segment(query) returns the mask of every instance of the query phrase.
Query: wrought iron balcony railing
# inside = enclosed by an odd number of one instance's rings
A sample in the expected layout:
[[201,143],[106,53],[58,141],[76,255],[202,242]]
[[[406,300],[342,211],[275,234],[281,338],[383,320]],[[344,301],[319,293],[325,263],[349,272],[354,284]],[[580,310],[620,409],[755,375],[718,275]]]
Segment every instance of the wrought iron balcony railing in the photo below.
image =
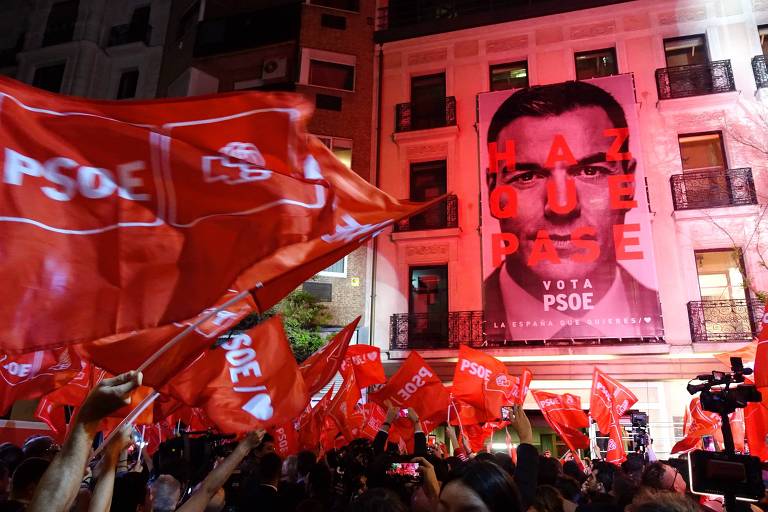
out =
[[456,104],[455,97],[451,96],[427,103],[423,104],[419,103],[403,103],[396,105],[396,132],[403,132],[456,125]]
[[121,25],[113,26],[110,31],[107,46],[110,47],[127,44],[135,42],[142,42],[147,46],[150,44],[152,29],[151,25],[139,25],[125,24]]
[[735,91],[735,85],[730,60],[723,60],[700,64],[656,69],[656,79],[658,99],[670,99]]
[[458,201],[456,195],[451,194],[446,197],[446,199],[436,204],[429,209],[421,213],[402,220],[394,226],[394,232],[402,232],[439,229],[448,228],[454,228],[458,226]]
[[765,55],[759,55],[752,58],[752,66],[757,88],[763,88],[768,87],[768,64],[767,59]]
[[530,340],[488,340],[485,335],[485,321],[483,311],[462,311],[442,313],[407,313],[395,314],[390,317],[390,350],[458,349],[461,344],[477,348],[490,348],[546,346],[600,345],[664,343],[664,339],[660,337],[632,338],[564,339]]
[[688,303],[689,318],[692,341],[697,343],[702,342],[749,342],[759,331],[764,310],[764,304],[758,299],[733,299],[731,300],[713,300],[693,301]]
[[757,204],[757,198],[751,168],[725,169],[716,168],[702,171],[688,172],[671,176],[670,181],[674,206],[675,210],[698,209]]

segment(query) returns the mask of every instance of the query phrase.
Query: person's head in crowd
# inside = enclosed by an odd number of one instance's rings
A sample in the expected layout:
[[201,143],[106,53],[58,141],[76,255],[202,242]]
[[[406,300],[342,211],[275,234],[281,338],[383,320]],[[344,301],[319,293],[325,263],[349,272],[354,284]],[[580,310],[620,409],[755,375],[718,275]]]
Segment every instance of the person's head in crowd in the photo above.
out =
[[515,472],[515,464],[509,454],[501,452],[494,453],[495,462],[510,475],[513,476]]
[[622,471],[639,485],[641,483],[644,466],[643,454],[630,453],[625,461],[621,465]]
[[154,481],[149,484],[149,498],[151,506],[150,510],[153,512],[170,512],[175,510],[181,495],[181,483],[170,475],[164,474],[157,477]]
[[408,510],[396,493],[391,490],[384,488],[377,488],[368,490],[353,501],[348,510],[350,512],[407,512]]
[[568,476],[578,481],[579,485],[585,480],[586,476],[576,461],[572,460],[568,460],[563,465],[563,474]]
[[439,499],[438,512],[456,512],[464,510],[475,510],[479,512],[521,512],[522,506],[519,491],[514,481],[506,471],[494,463],[485,461],[474,461],[468,464],[462,475],[443,486]]
[[538,485],[545,485],[554,486],[558,477],[562,474],[562,466],[558,459],[553,457],[539,456],[538,473]]
[[31,458],[42,458],[51,461],[53,459],[60,449],[59,445],[50,436],[36,435],[28,438],[25,442],[22,449],[24,459]]
[[298,452],[297,457],[297,473],[299,480],[304,480],[316,462],[316,457],[314,453],[310,451],[305,451]]
[[0,444],[0,458],[7,466],[10,472],[13,473],[13,472],[23,459],[23,452],[21,448],[9,442]]
[[281,480],[292,483],[297,481],[297,469],[298,463],[296,455],[290,455],[283,460],[282,471],[282,475]]
[[5,462],[0,459],[0,500],[5,499],[9,493],[10,489],[11,472],[8,466]]
[[639,488],[639,486],[633,478],[622,471],[617,471],[613,479],[612,489],[611,493],[615,498],[615,502],[622,510],[632,502]]
[[536,494],[529,510],[531,512],[563,512],[563,498],[557,488],[549,485],[539,485],[536,490]]
[[139,506],[146,505],[143,510],[147,511],[151,511],[151,504],[149,501],[149,489],[147,489],[147,478],[144,473],[130,472],[125,473],[119,473],[116,475],[110,512],[136,512]]
[[282,461],[276,453],[272,452],[268,452],[260,458],[258,475],[261,484],[277,487],[282,471]]
[[653,489],[673,491],[680,493],[686,493],[687,486],[684,478],[677,469],[661,462],[654,462],[645,468],[642,477],[642,485]]
[[488,452],[483,451],[476,454],[475,459],[477,461],[497,462],[494,456],[494,455]]
[[275,453],[274,438],[270,433],[265,433],[262,438],[260,443],[255,450],[257,455],[260,456],[270,452]]
[[700,512],[701,510],[697,503],[684,495],[673,491],[663,490],[658,490],[646,488],[639,492],[631,504],[626,508],[627,512]]
[[25,503],[30,501],[38,484],[51,462],[45,458],[27,458],[19,464],[14,471],[11,478],[10,493],[9,499]]
[[612,491],[613,481],[617,468],[616,466],[608,462],[598,461],[592,465],[592,473],[603,493],[609,493]]
[[309,472],[307,486],[308,495],[312,498],[317,499],[322,502],[329,499],[332,488],[332,474],[328,467],[321,463],[316,463]]
[[558,477],[556,481],[555,486],[558,490],[564,499],[574,502],[578,502],[580,495],[581,483],[573,477],[564,474]]

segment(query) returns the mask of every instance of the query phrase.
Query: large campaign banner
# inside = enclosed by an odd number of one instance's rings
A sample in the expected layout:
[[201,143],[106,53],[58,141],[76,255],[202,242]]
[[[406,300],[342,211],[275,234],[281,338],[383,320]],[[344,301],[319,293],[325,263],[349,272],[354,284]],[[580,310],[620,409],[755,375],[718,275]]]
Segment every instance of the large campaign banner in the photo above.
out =
[[494,342],[559,339],[633,338],[663,336],[663,331],[656,276],[632,76],[620,75],[587,80],[479,94],[479,119],[484,297],[487,341]]

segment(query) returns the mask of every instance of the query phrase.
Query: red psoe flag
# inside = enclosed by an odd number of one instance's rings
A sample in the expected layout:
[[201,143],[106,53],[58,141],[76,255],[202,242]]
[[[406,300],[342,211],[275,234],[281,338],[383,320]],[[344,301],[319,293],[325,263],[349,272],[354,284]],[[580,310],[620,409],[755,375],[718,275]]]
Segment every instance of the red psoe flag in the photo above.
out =
[[291,455],[298,453],[299,449],[299,442],[298,433],[295,428],[293,422],[288,422],[288,423],[272,427],[268,432],[273,436],[275,449],[276,453],[283,459]]
[[38,398],[63,386],[77,376],[82,371],[82,363],[70,348],[66,347],[61,349],[43,350],[15,356],[9,355],[0,355],[0,414],[5,414],[16,400]]
[[326,416],[326,412],[331,402],[334,389],[333,384],[313,408],[308,406],[299,418],[298,424],[299,438],[301,449],[316,450],[321,442],[321,437]]
[[705,435],[714,435],[720,430],[721,424],[721,419],[719,415],[712,412],[704,411],[701,405],[699,397],[692,398],[685,411],[684,418],[684,438],[676,443],[673,447],[671,453],[687,452],[699,448],[701,444],[701,437]]
[[609,440],[606,461],[618,464],[626,460],[626,454],[623,443],[622,432],[619,422],[624,413],[632,407],[637,401],[637,397],[626,387],[614,379],[595,368],[594,370],[590,402],[590,414],[597,424],[598,428],[601,432],[609,434]]
[[310,396],[315,394],[325,387],[339,370],[344,359],[350,341],[361,318],[358,317],[339,332],[327,343],[299,365],[299,368]]
[[286,423],[298,417],[309,401],[309,396],[283,329],[281,316],[274,316],[246,332],[232,336],[215,349],[208,352],[171,381],[164,391],[188,405],[202,408],[208,417],[224,432],[245,432],[258,428],[265,428]]
[[579,449],[589,449],[589,438],[578,429],[589,427],[589,419],[582,409],[579,397],[571,394],[560,395],[541,391],[532,390],[531,393],[549,425],[558,433],[570,450],[574,453]]
[[229,290],[252,291],[260,312],[266,310],[306,279],[347,254],[397,220],[431,206],[397,201],[349,170],[320,141],[305,132],[313,106],[299,94],[248,92],[179,99],[135,102],[104,102],[52,94],[3,77],[0,82],[0,239],[5,242],[0,260],[0,276],[4,299],[0,307],[0,353],[24,353],[144,330],[194,317]]
[[386,378],[381,360],[380,348],[374,346],[362,344],[348,346],[341,370],[343,374],[350,370],[354,371],[356,383],[361,389],[376,384],[382,384],[386,382]]
[[763,392],[763,404],[768,408],[768,304],[766,304],[766,311],[763,316],[761,330],[758,336],[758,344],[756,349],[754,370],[755,384]]
[[744,415],[746,434],[750,455],[757,456],[764,462],[768,461],[768,409],[761,403],[749,403],[744,410]]
[[357,411],[356,405],[361,398],[361,392],[355,381],[354,373],[349,372],[346,376],[338,392],[331,402],[328,408],[327,413],[336,423],[339,430],[349,442],[357,438],[363,425],[364,419],[361,412]]
[[386,406],[388,403],[401,408],[412,407],[417,413],[421,420],[433,420],[441,423],[446,420],[450,397],[442,382],[435,372],[417,352],[412,351],[400,368],[389,380],[385,386],[377,392],[370,395],[370,399]]

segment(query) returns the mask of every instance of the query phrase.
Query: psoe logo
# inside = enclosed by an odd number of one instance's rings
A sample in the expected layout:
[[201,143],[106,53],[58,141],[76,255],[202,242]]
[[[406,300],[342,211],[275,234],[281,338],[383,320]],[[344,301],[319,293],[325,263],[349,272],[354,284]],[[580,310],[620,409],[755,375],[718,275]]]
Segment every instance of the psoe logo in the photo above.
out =
[[272,171],[265,168],[266,163],[262,154],[254,144],[241,142],[230,142],[220,149],[217,156],[202,156],[202,168],[204,179],[207,183],[222,181],[227,184],[233,185],[270,179]]

